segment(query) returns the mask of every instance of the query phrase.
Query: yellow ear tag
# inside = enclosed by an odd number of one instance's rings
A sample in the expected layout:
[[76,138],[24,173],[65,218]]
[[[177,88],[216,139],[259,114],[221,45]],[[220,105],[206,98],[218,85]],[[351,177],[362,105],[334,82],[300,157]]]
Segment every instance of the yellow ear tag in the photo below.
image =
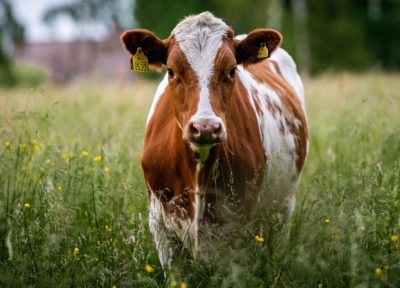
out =
[[257,57],[260,58],[267,58],[269,56],[269,52],[265,42],[262,42],[260,45],[260,50],[259,48]]
[[132,71],[141,72],[145,72],[149,71],[148,59],[143,52],[141,47],[138,47],[135,54],[131,58],[130,65],[131,63],[131,69]]

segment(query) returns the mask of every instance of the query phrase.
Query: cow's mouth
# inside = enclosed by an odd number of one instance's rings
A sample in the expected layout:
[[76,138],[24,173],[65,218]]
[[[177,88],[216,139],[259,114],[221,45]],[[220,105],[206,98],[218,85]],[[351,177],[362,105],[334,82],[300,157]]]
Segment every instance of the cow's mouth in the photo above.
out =
[[215,140],[217,141],[189,141],[190,145],[193,145],[200,148],[210,148],[219,144],[223,142],[223,140],[219,139]]
[[194,151],[195,157],[195,159],[201,162],[205,162],[207,159],[209,155],[211,149],[216,146],[222,143],[222,141],[211,143],[200,143],[188,141],[189,145],[192,151]]

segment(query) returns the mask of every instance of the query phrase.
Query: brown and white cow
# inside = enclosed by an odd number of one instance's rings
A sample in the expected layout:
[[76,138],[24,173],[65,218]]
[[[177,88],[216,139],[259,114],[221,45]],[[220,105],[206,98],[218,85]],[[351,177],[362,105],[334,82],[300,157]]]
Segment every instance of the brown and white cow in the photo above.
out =
[[[195,258],[201,247],[214,238],[212,233],[231,233],[230,228],[253,221],[255,211],[267,211],[275,207],[287,221],[294,207],[296,186],[307,154],[308,136],[303,87],[294,62],[287,52],[278,47],[281,41],[281,33],[270,29],[256,29],[248,34],[234,38],[232,29],[209,12],[184,18],[175,28],[168,39],[160,40],[151,31],[138,29],[125,31],[121,37],[122,44],[131,55],[135,54],[139,46],[148,58],[150,66],[159,67],[166,65],[167,73],[158,87],[147,121],[142,165],[150,199],[149,224],[163,268],[175,264],[182,247],[191,252]],[[257,56],[261,43],[266,43],[270,58],[261,59]]]

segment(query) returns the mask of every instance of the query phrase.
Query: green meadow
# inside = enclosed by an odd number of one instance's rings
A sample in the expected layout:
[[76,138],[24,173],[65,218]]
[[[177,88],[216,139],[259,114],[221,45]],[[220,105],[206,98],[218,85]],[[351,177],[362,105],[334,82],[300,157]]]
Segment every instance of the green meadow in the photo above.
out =
[[268,287],[400,287],[400,80],[399,74],[368,73],[359,75],[335,74],[306,79],[305,84],[310,132],[309,154],[299,187],[296,207],[288,236],[280,234],[269,219],[265,219],[262,235],[243,234],[247,239],[240,265],[226,258],[222,263],[189,263],[180,273],[165,279],[148,229],[147,218],[147,194],[140,165],[145,122],[157,83],[140,80],[127,84],[92,82],[77,83],[67,86],[51,86],[34,89],[0,89],[0,287]]

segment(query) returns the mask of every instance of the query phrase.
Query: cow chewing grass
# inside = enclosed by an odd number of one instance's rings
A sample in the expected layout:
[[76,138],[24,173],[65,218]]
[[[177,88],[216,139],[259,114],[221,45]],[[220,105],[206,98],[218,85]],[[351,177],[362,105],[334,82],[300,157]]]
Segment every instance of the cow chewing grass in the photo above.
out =
[[295,204],[296,187],[306,158],[308,147],[308,133],[303,84],[296,70],[296,66],[289,54],[279,47],[282,37],[278,31],[271,29],[257,29],[235,38],[232,28],[209,12],[186,17],[173,30],[168,39],[160,40],[150,30],[138,29],[125,31],[121,36],[122,45],[132,57],[132,69],[146,72],[148,64],[153,68],[166,67],[167,72],[158,87],[147,120],[142,165],[150,199],[149,224],[161,264],[165,268],[171,268],[184,262],[186,258],[207,259],[218,249],[215,241],[225,244],[217,246],[230,246],[230,241],[236,241],[237,235],[245,226],[256,222],[261,213],[279,214],[282,223],[288,223]]

